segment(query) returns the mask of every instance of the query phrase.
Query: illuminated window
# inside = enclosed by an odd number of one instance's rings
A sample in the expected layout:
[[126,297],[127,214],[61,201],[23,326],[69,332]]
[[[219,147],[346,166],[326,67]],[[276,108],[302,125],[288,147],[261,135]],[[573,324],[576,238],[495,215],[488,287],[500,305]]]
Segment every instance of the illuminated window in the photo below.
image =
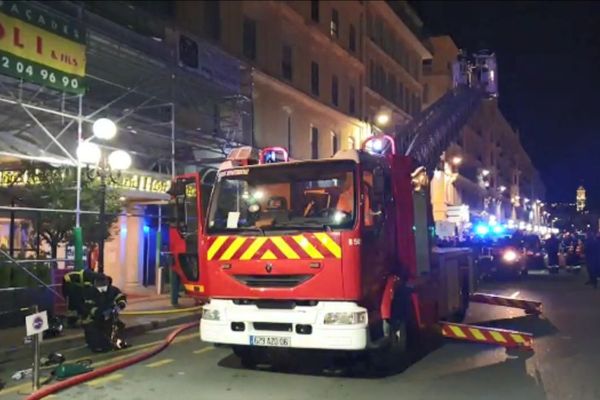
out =
[[330,25],[330,34],[332,38],[338,38],[339,36],[339,14],[337,10],[336,9],[332,9],[332,13]]

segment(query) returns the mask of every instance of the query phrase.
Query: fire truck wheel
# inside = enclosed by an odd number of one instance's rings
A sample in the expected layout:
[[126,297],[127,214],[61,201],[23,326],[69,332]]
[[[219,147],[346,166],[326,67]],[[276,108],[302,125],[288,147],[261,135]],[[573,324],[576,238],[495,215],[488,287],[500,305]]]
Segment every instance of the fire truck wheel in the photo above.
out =
[[408,336],[408,331],[406,321],[398,321],[394,323],[385,320],[384,325],[384,330],[389,330],[389,340],[381,347],[371,350],[368,354],[368,361],[369,369],[377,375],[386,376],[401,370],[405,366],[407,358]]
[[236,356],[240,359],[241,365],[245,368],[251,369],[255,368],[258,363],[258,358],[255,349],[248,346],[233,346],[233,351]]

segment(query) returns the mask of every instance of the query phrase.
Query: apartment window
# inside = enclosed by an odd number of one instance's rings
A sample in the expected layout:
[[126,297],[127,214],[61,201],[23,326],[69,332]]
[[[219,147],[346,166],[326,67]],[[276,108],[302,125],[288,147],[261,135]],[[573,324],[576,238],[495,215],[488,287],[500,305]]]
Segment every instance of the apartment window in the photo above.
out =
[[337,153],[338,149],[338,137],[335,132],[331,132],[331,141],[332,155],[334,155]]
[[332,12],[330,26],[330,34],[332,38],[338,38],[339,36],[339,14],[337,10],[332,8]]
[[311,0],[311,19],[315,22],[319,22],[319,1],[317,0]]
[[349,50],[352,52],[356,52],[356,30],[354,26],[352,25],[350,25],[349,30]]
[[426,103],[430,102],[429,101],[429,100],[430,92],[429,94],[430,88],[428,84],[424,84],[423,95],[423,101]]
[[333,75],[332,77],[331,86],[331,100],[333,105],[338,106],[338,80],[337,76]]
[[394,103],[396,103],[397,99],[397,94],[396,87],[397,89],[396,77],[392,74],[389,75],[388,85],[390,100]]
[[350,86],[349,91],[349,112],[351,115],[355,115],[356,113],[356,105],[355,94],[355,90],[353,86]]
[[398,93],[397,104],[400,108],[404,108],[404,97],[403,99],[404,93],[404,87],[401,81],[398,85]]
[[319,131],[317,127],[311,127],[311,134],[310,138],[311,148],[311,158],[314,159],[318,159],[319,155]]
[[375,27],[374,25],[375,31],[375,41],[377,45],[382,46],[383,30],[383,22],[381,18],[380,17],[376,17],[375,22]]
[[319,67],[318,63],[312,61],[311,66],[311,91],[313,95],[318,96],[319,96]]
[[244,17],[243,26],[243,55],[247,58],[251,60],[255,60],[256,58],[256,21],[252,19]]
[[349,137],[348,138],[348,149],[355,149],[355,138],[351,136]]
[[282,47],[282,59],[281,63],[282,73],[283,78],[287,80],[292,81],[293,77],[292,64],[292,46],[284,44]]
[[374,61],[372,60],[370,60],[369,65],[369,85],[371,89],[375,89],[375,79],[376,81],[375,74],[375,68]]
[[370,39],[374,41],[374,34],[373,21],[373,17],[368,11],[367,16],[367,33]]

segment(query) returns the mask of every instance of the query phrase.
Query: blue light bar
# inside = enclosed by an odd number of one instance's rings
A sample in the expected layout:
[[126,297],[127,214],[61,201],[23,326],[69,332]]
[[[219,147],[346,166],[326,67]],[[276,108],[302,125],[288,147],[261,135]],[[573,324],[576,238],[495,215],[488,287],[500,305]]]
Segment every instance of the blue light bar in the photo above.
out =
[[489,233],[489,229],[487,226],[483,225],[478,225],[475,229],[476,233],[483,236]]

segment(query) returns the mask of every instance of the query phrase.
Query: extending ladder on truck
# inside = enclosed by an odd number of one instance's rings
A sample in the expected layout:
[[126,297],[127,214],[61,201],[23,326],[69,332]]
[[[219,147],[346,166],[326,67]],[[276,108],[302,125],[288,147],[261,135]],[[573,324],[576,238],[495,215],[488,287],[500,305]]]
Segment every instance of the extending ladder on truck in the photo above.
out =
[[[533,334],[530,333],[491,327],[441,321],[440,325],[443,336],[448,338],[473,342],[499,345],[508,348],[515,348],[527,350],[532,350],[533,342]],[[520,299],[483,293],[475,293],[470,296],[471,302],[523,309],[528,314],[540,315],[542,311],[542,303],[538,301]]]

